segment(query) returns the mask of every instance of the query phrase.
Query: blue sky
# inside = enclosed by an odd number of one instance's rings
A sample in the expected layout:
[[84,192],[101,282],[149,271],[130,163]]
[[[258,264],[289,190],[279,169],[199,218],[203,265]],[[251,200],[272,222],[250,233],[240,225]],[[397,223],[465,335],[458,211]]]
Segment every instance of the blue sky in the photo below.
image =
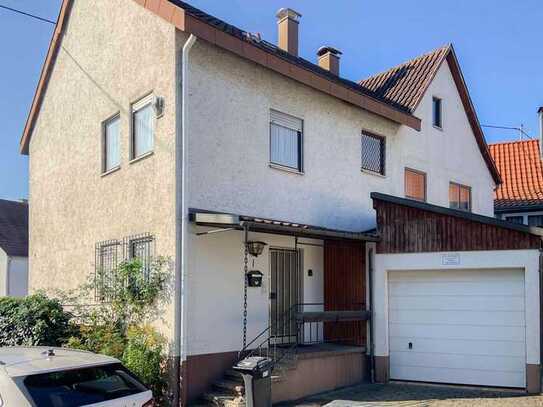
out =
[[[350,79],[360,79],[450,42],[454,44],[467,83],[481,123],[515,127],[523,123],[529,135],[538,136],[536,108],[543,104],[543,2],[539,0],[512,1],[508,0],[419,0],[415,1],[395,0],[339,0],[334,2],[317,0],[188,0],[191,4],[249,31],[259,32],[269,41],[276,42],[275,12],[278,8],[288,6],[302,13],[300,33],[300,55],[314,62],[316,50],[322,45],[332,45],[342,51],[342,75]],[[0,135],[0,198],[15,199],[28,196],[28,158],[18,154],[19,141],[53,29],[50,25],[0,9],[0,87],[4,92],[0,100],[2,129]],[[0,0],[0,4],[18,8],[56,21],[61,0]],[[514,131],[484,129],[488,142],[519,138]]]

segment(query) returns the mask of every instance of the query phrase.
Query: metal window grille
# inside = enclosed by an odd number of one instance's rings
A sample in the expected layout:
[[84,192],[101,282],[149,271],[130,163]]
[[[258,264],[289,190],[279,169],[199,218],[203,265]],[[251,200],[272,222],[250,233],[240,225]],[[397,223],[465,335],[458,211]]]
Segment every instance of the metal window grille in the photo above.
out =
[[362,133],[361,142],[361,165],[362,169],[371,171],[383,175],[385,174],[385,138],[383,137],[367,133]]
[[155,240],[152,234],[146,233],[126,237],[121,240],[110,240],[97,243],[95,247],[95,300],[101,302],[108,302],[112,300],[114,293],[117,268],[123,262],[138,258],[142,264],[142,270],[146,279],[150,276],[152,262],[155,255]]
[[96,301],[104,302],[108,302],[112,299],[111,296],[113,292],[113,285],[115,277],[116,269],[122,258],[121,242],[117,240],[110,240],[98,243],[97,242],[95,250],[96,255],[95,268],[95,297]]

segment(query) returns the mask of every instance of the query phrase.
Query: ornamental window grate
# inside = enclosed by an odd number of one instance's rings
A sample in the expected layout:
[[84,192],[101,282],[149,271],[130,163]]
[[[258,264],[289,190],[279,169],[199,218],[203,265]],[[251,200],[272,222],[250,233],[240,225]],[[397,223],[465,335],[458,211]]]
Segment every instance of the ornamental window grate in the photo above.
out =
[[361,142],[361,169],[377,173],[383,175],[385,174],[385,138],[383,137],[367,133],[362,133]]

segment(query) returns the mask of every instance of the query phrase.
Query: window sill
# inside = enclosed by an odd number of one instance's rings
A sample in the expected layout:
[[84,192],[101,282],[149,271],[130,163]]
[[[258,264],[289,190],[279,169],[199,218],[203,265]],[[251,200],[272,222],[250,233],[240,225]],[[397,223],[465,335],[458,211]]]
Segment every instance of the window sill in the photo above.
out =
[[288,172],[300,175],[304,175],[304,172],[302,171],[297,170],[293,168],[280,165],[279,164],[269,163],[269,167],[274,169],[286,172]]
[[102,172],[100,176],[103,177],[104,177],[111,174],[116,172],[121,169],[121,165],[117,166],[104,172]]
[[130,160],[129,163],[130,164],[132,164],[140,161],[144,159],[153,155],[154,153],[153,151],[149,151],[149,152],[143,154]]
[[381,178],[385,179],[387,178],[386,174],[383,174],[376,172],[363,168],[361,168],[361,172],[367,174],[375,176]]
[[442,132],[445,131],[442,129],[444,128],[436,125],[432,125],[433,128]]

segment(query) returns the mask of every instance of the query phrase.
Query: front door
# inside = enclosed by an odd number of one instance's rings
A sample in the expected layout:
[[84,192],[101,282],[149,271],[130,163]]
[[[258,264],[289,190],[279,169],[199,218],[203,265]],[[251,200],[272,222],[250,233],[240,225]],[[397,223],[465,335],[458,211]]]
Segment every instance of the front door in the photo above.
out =
[[271,339],[272,343],[279,344],[287,344],[294,343],[297,335],[296,328],[296,324],[294,320],[294,306],[298,303],[300,287],[299,280],[298,254],[295,250],[285,249],[270,249],[270,307]]

